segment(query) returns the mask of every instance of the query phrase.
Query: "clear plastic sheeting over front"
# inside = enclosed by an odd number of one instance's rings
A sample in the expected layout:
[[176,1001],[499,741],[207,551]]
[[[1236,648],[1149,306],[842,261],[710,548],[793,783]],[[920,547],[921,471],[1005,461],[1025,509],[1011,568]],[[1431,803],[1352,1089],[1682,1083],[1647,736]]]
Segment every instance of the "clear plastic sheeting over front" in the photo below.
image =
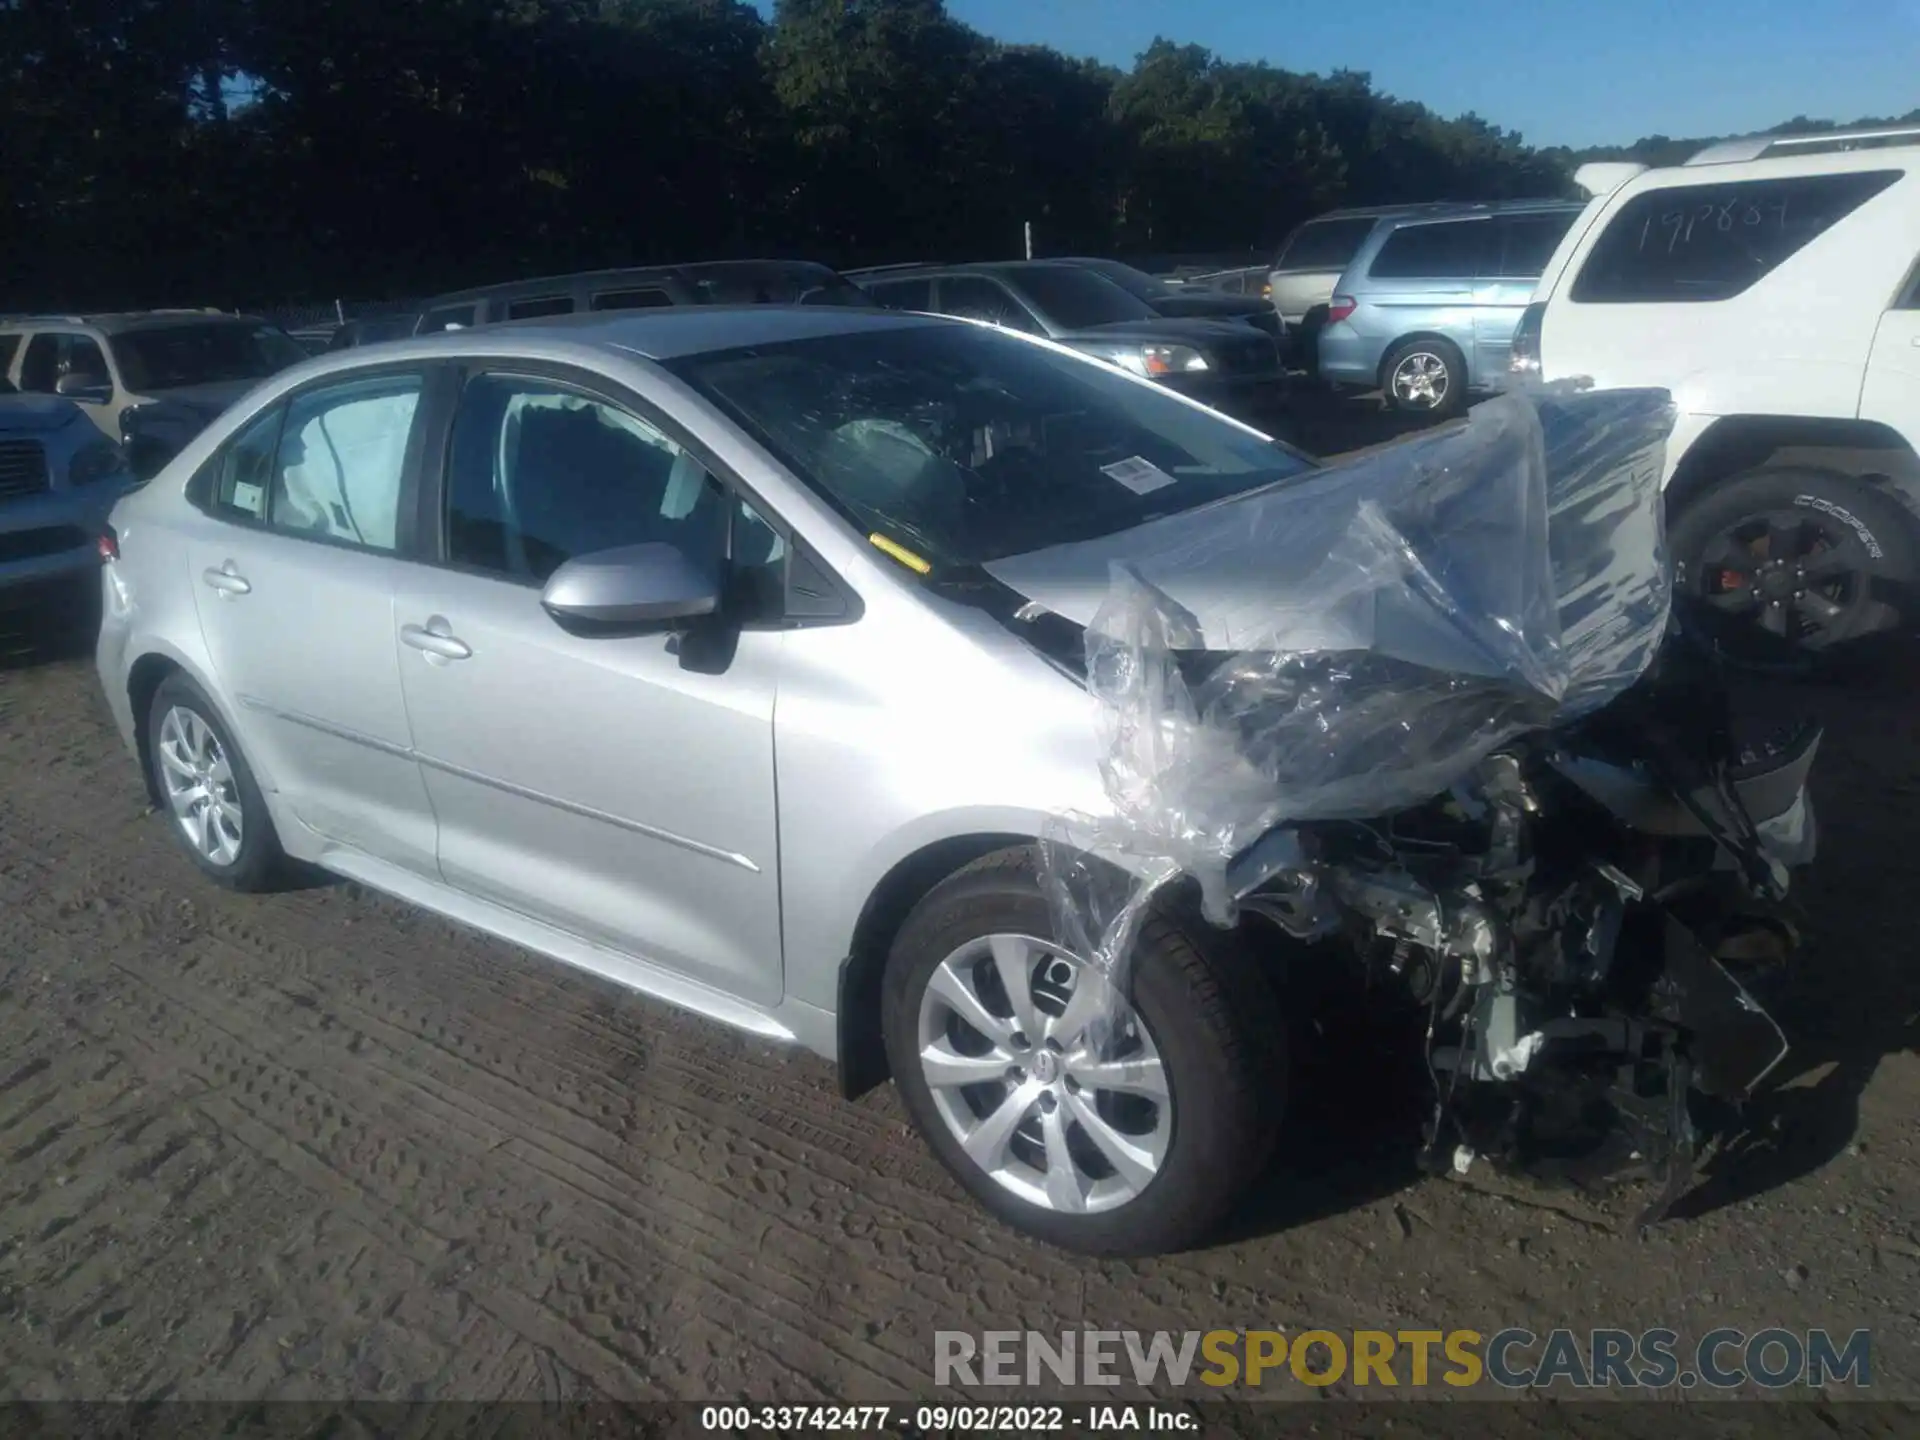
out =
[[1061,940],[1103,966],[1121,988],[1134,932],[1157,886],[1184,873],[1198,879],[1207,918],[1219,925],[1235,920],[1228,862],[1283,822],[1378,817],[1431,800],[1516,734],[1587,714],[1627,690],[1647,668],[1667,631],[1671,584],[1662,528],[1661,471],[1673,413],[1665,391],[1513,392],[1479,405],[1464,423],[1226,502],[1172,515],[1117,535],[1022,558],[997,570],[1030,594],[1083,595],[1099,568],[1107,585],[1085,635],[1108,816],[1056,816],[1041,849]]

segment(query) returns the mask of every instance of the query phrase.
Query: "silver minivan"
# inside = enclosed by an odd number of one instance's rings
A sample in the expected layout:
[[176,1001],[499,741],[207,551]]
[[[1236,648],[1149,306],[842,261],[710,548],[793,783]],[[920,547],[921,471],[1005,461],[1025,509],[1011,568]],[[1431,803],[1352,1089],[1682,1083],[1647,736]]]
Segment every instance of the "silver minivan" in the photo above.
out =
[[1516,328],[1548,259],[1583,207],[1579,201],[1515,201],[1496,204],[1429,206],[1376,220],[1339,280],[1317,339],[1319,377],[1334,384],[1379,389],[1396,409],[1440,415],[1460,410],[1470,391],[1490,388],[1505,378]]

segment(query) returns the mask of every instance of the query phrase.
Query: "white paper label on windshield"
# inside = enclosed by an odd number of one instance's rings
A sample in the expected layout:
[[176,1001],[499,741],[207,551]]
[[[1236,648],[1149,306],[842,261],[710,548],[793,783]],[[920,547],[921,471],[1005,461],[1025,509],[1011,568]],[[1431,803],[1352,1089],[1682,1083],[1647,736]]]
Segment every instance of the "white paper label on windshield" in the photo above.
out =
[[1145,459],[1136,456],[1100,467],[1103,472],[1136,494],[1145,495],[1176,482],[1174,477]]
[[232,495],[232,504],[235,509],[260,518],[264,512],[264,491],[260,485],[242,482],[235,484]]

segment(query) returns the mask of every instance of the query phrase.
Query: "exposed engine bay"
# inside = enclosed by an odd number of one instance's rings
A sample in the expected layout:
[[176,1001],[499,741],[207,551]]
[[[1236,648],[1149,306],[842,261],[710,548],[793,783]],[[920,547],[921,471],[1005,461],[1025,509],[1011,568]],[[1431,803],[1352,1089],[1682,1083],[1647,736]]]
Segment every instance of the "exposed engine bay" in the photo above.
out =
[[1813,858],[1813,821],[1803,790],[1821,736],[1809,725],[1737,752],[1710,662],[1679,637],[1636,689],[1581,726],[1526,737],[1489,755],[1443,797],[1383,819],[1280,827],[1234,861],[1227,874],[1240,908],[1300,941],[1335,941],[1362,969],[1367,988],[1421,1008],[1433,1098],[1423,1157],[1426,1168],[1463,1170],[1476,1160],[1588,1185],[1650,1173],[1661,1182],[1640,1223],[1655,1223],[1689,1187],[1702,1149],[1787,1052],[1785,1037],[1742,982],[1788,962],[1798,937],[1787,896],[1788,870]]

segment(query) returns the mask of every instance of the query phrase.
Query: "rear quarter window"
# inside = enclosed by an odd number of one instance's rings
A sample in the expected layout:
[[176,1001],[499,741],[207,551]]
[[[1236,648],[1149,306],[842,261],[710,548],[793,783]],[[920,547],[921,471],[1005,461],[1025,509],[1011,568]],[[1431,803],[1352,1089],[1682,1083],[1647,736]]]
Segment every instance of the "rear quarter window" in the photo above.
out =
[[1310,221],[1293,234],[1275,262],[1275,268],[1282,270],[1344,270],[1378,222],[1373,216]]
[[[19,350],[22,337],[16,334],[0,334],[0,381],[4,381],[11,372],[13,362]],[[9,384],[8,391],[12,388]]]
[[1663,188],[1645,192],[1623,203],[1594,244],[1570,290],[1575,303],[1707,303],[1736,297],[1902,177],[1902,171],[1871,171]]

